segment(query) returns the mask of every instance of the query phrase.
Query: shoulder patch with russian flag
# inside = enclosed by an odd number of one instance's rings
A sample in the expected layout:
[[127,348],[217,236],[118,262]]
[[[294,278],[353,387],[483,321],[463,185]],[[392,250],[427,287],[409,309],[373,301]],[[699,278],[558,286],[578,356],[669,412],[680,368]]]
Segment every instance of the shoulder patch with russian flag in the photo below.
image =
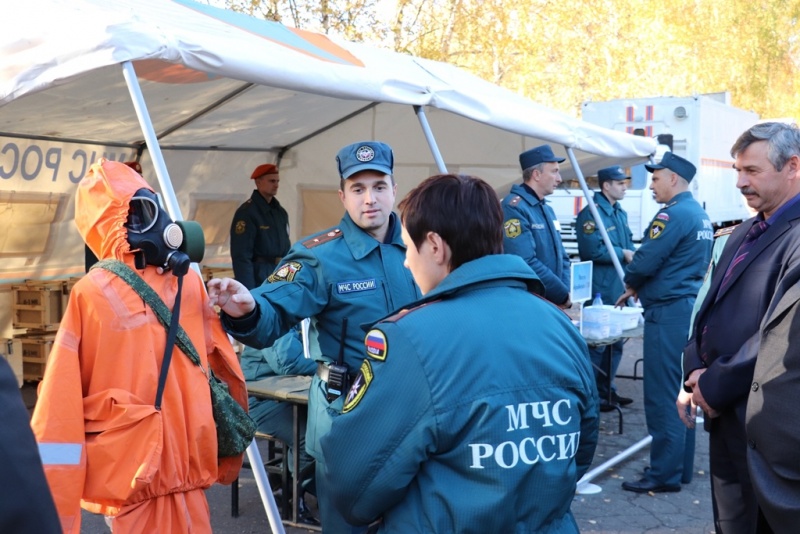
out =
[[368,332],[365,339],[366,353],[369,358],[381,361],[385,361],[388,351],[388,344],[384,333],[377,329],[373,329]]

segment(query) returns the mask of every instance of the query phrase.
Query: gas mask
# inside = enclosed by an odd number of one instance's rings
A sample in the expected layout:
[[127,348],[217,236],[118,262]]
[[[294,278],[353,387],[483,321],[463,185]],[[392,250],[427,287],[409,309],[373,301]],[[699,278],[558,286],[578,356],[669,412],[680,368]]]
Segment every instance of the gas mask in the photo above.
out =
[[136,192],[130,202],[128,217],[125,224],[131,249],[135,254],[135,264],[138,269],[144,269],[146,264],[153,265],[172,272],[176,277],[186,274],[192,262],[200,262],[204,256],[205,246],[203,231],[199,224],[193,221],[183,221],[173,222],[169,216],[160,206],[157,195],[148,189],[142,188]]

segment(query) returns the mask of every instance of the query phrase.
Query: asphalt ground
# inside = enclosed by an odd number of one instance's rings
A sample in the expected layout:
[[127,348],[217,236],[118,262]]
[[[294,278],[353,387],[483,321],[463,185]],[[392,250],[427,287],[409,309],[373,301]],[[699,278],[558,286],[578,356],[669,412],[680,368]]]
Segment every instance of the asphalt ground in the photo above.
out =
[[[677,493],[637,494],[621,490],[622,481],[639,479],[649,462],[649,447],[645,446],[622,461],[605,469],[591,481],[602,490],[595,494],[577,494],[573,500],[572,509],[582,533],[611,534],[656,534],[677,532],[683,534],[705,534],[714,532],[708,470],[708,441],[706,433],[701,429],[697,429],[693,480]],[[634,399],[634,403],[623,409],[623,434],[618,433],[618,414],[614,412],[602,413],[599,441],[592,469],[609,461],[647,436],[642,396],[642,381],[619,377],[633,376],[635,361],[641,357],[641,339],[630,339],[626,344],[616,383],[620,394]],[[269,525],[251,470],[243,469],[240,477],[239,518],[231,517],[231,490],[229,486],[215,485],[207,491],[214,532],[240,534],[269,532]],[[84,512],[81,532],[88,534],[105,534],[109,532],[102,517]],[[30,408],[35,401],[35,385],[25,385],[22,391]],[[285,527],[288,534],[308,533],[305,528]],[[642,372],[640,363],[636,371],[640,377]]]

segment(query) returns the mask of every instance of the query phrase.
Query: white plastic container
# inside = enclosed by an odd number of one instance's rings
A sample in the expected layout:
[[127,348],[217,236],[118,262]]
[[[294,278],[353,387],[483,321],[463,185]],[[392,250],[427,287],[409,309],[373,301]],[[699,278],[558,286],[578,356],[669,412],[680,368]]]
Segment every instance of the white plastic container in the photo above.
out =
[[610,324],[612,321],[612,314],[613,306],[604,305],[602,306],[591,306],[583,308],[583,318],[584,324],[589,323],[593,323],[601,325],[606,324]]
[[617,308],[616,311],[617,315],[621,318],[620,320],[623,330],[628,330],[636,328],[638,325],[644,309],[637,307],[624,307],[622,308]]
[[583,309],[583,320],[582,333],[585,338],[590,339],[601,339],[620,336],[622,332],[622,323],[618,314],[614,311],[614,307],[609,305],[587,307]]

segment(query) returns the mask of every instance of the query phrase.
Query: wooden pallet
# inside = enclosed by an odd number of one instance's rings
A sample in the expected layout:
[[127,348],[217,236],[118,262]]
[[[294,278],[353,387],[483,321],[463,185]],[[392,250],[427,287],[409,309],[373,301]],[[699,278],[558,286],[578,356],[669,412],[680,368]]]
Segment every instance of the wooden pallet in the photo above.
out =
[[63,298],[65,286],[63,281],[55,282],[40,282],[28,281],[23,285],[12,286],[13,297],[12,306],[13,317],[12,324],[14,328],[31,329],[44,332],[49,332],[57,330],[64,310]]
[[22,355],[22,372],[23,380],[28,381],[38,381],[42,380],[55,338],[55,334],[37,334],[35,335],[28,334],[14,338],[15,349]]

